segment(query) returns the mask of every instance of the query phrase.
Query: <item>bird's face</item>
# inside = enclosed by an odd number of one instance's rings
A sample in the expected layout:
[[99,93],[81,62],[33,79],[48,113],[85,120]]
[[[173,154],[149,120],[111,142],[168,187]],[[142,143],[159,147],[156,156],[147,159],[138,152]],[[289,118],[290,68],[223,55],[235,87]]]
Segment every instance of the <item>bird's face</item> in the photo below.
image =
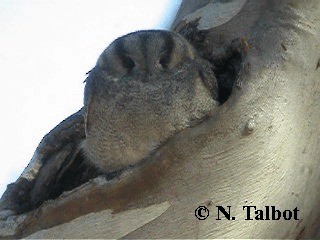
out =
[[[107,171],[118,169],[135,163],[144,158],[176,132],[188,127],[193,120],[199,119],[211,110],[217,104],[212,97],[209,89],[203,83],[199,71],[204,71],[197,60],[196,52],[186,40],[178,34],[166,31],[141,31],[126,35],[115,40],[100,56],[95,67],[90,73],[86,82],[84,103],[86,111],[86,137],[84,148],[90,160],[103,169]],[[216,85],[214,74],[210,72],[212,79]]]
[[97,65],[106,76],[110,77],[111,75],[115,79],[121,79],[122,77],[129,76],[131,77],[137,75],[141,78],[141,81],[146,82],[151,77],[156,74],[172,70],[179,65],[184,63],[188,60],[193,60],[195,57],[195,52],[191,45],[183,38],[177,34],[165,31],[142,31],[126,35],[116,40],[103,52],[98,60]]

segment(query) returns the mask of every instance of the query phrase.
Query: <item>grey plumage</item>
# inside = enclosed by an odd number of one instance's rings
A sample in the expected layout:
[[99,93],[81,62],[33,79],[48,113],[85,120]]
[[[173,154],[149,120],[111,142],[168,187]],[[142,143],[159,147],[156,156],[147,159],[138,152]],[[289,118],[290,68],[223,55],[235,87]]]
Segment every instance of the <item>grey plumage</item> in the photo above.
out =
[[0,219],[13,214],[25,212],[40,206],[45,200],[57,198],[62,192],[73,189],[83,183],[103,173],[108,180],[118,175],[123,169],[136,164],[147,157],[171,137],[180,131],[196,124],[213,111],[218,104],[218,91],[217,82],[210,63],[198,56],[194,48],[182,37],[176,33],[165,31],[142,31],[129,34],[114,41],[101,55],[86,81],[83,108],[63,121],[42,139],[29,165],[14,184],[9,185],[4,195],[0,200]]
[[135,164],[146,157],[166,140],[179,131],[191,126],[199,121],[214,109],[217,105],[217,83],[209,62],[199,57],[193,47],[182,37],[176,33],[167,31],[153,30],[131,33],[115,40],[100,56],[94,69],[90,72],[86,82],[84,101],[86,137],[82,145],[83,150],[88,160],[105,172],[114,171]]

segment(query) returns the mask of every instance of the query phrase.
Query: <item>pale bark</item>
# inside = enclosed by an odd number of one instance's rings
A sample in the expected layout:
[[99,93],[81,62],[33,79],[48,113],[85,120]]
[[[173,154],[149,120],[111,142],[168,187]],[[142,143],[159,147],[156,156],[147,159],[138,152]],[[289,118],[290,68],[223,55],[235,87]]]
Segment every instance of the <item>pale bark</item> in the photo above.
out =
[[[206,58],[218,56],[232,40],[239,39],[247,45],[246,56],[242,61],[237,83],[229,99],[207,120],[195,127],[187,129],[171,139],[145,163],[139,167],[123,173],[117,178],[107,182],[104,178],[98,178],[62,195],[56,200],[47,202],[37,209],[25,214],[11,218],[13,226],[3,225],[2,232],[7,228],[7,236],[28,236],[34,238],[80,238],[238,238],[306,238],[315,237],[320,226],[320,131],[320,84],[319,80],[320,34],[320,2],[316,0],[302,1],[257,0],[239,1],[208,1],[185,0],[182,5],[172,29],[185,35]],[[299,208],[299,220],[259,221],[246,221],[242,206],[253,205],[258,207],[275,206],[282,210]],[[236,221],[216,220],[216,205],[231,206]],[[207,206],[211,214],[207,220],[199,221],[193,213],[199,205]]]

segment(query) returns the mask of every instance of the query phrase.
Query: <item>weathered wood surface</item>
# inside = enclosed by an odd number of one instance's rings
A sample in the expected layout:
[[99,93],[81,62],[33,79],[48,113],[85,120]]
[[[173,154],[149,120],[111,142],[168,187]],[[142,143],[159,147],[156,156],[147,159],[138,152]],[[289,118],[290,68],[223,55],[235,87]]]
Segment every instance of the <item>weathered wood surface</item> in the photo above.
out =
[[[99,178],[62,195],[57,199],[45,203],[37,209],[19,216],[13,216],[1,223],[1,236],[28,236],[34,238],[76,238],[80,237],[97,238],[303,238],[316,237],[320,219],[320,138],[320,88],[318,63],[320,55],[320,1],[274,1],[262,0],[232,1],[208,1],[185,0],[171,29],[184,34],[208,60],[224,53],[225,45],[236,39],[241,39],[248,47],[246,57],[241,64],[240,73],[232,95],[211,118],[195,127],[185,130],[171,139],[142,166],[125,173],[110,181]],[[246,221],[242,206],[253,205],[259,208],[273,205],[283,210],[299,208],[299,221]],[[216,221],[214,214],[217,205],[232,206],[235,221]],[[207,220],[200,221],[194,217],[194,210],[201,205],[207,206],[211,214]],[[214,4],[225,11],[214,12]],[[219,19],[220,12],[224,16]]]

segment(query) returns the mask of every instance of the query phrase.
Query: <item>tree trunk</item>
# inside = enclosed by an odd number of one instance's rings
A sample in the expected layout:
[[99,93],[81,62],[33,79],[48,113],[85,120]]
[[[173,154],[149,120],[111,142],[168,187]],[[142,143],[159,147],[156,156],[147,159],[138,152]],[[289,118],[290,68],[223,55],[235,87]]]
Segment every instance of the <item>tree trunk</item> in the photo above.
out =
[[[184,130],[171,139],[142,166],[120,175],[116,180],[108,181],[100,177],[64,194],[54,201],[47,202],[35,210],[11,219],[11,227],[4,225],[7,229],[7,236],[28,236],[32,238],[236,238],[310,238],[320,236],[320,190],[320,81],[320,2],[316,0],[235,0],[231,1],[205,0],[184,0],[171,28],[186,37],[204,57],[218,65],[226,64],[236,72],[227,76],[234,78],[235,85],[230,96],[209,119],[194,127]],[[280,220],[257,220],[255,213],[251,211],[251,220],[247,220],[247,210],[243,206],[253,206],[264,211],[264,216],[257,217],[266,219],[266,206],[270,206],[270,219],[273,206],[283,214]],[[195,210],[200,206],[204,206],[211,212],[207,220],[197,220]],[[218,219],[218,207],[230,208],[231,216],[229,221],[220,210]],[[233,47],[236,41],[241,42],[242,50]],[[289,216],[289,209],[292,214],[290,221],[282,217]]]

